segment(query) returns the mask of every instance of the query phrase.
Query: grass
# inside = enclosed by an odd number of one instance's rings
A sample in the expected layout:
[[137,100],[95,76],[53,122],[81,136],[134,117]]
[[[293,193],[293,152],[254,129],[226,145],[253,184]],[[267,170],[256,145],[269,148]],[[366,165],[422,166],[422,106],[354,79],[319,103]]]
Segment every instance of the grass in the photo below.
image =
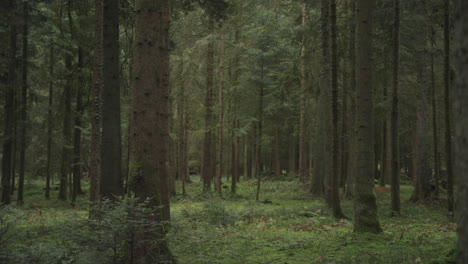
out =
[[[385,233],[377,235],[352,233],[352,221],[337,221],[330,217],[331,213],[324,202],[316,199],[296,181],[267,181],[263,183],[260,198],[264,203],[255,201],[256,181],[243,181],[238,186],[238,195],[229,195],[229,184],[225,187],[223,198],[215,197],[211,198],[201,195],[202,186],[197,177],[193,179],[194,183],[187,186],[188,195],[173,198],[171,206],[172,226],[167,238],[171,248],[181,264],[204,264],[265,263],[291,264],[314,263],[455,263],[453,253],[456,239],[455,230],[456,226],[449,219],[443,204],[436,202],[429,204],[416,204],[407,202],[412,192],[412,186],[401,186],[402,204],[402,216],[390,217],[390,193],[388,188],[377,188],[377,194],[381,223]],[[21,207],[13,206],[15,221],[15,226],[12,230],[11,244],[18,248],[65,247],[63,234],[73,229],[75,223],[87,218],[87,198],[81,195],[76,208],[72,208],[68,203],[55,200],[57,193],[52,191],[52,199],[45,201],[40,183],[32,182],[25,187],[25,204]],[[75,245],[57,252],[58,258],[83,249]],[[345,214],[352,219],[352,201],[342,200],[342,206]],[[88,263],[76,257],[69,263]],[[19,254],[38,254],[30,250]]]

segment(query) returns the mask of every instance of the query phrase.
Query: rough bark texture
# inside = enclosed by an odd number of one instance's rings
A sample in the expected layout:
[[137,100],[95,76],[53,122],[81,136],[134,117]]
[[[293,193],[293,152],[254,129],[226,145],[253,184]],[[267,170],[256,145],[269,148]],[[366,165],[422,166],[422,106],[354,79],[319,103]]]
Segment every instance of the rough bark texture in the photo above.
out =
[[23,195],[25,172],[25,168],[26,143],[27,110],[28,70],[28,58],[29,16],[29,8],[28,3],[26,0],[23,4],[23,34],[22,38],[23,44],[22,51],[23,55],[22,62],[22,82],[21,105],[21,112],[20,116],[21,120],[20,156],[20,163],[18,185],[18,190],[17,203],[22,205],[23,201]]
[[379,220],[376,199],[374,191],[374,174],[373,127],[373,98],[372,71],[372,16],[374,5],[374,0],[356,0],[356,16],[357,20],[356,37],[356,61],[357,73],[356,77],[357,83],[357,142],[358,140],[357,174],[355,187],[354,216],[354,232],[367,232],[378,233],[382,232]]
[[103,0],[103,84],[102,97],[103,101],[102,110],[102,125],[101,160],[101,171],[100,194],[102,198],[114,199],[115,196],[120,196],[123,192],[121,162],[122,164],[121,147],[121,130],[120,107],[120,96],[119,77],[120,73],[119,60],[119,0]]
[[11,0],[2,4],[8,7],[3,10],[14,10],[7,17],[8,31],[1,35],[10,40],[5,45],[5,51],[4,56],[2,55],[7,62],[8,66],[4,73],[0,73],[2,82],[5,86],[4,124],[3,145],[2,168],[1,188],[2,192],[1,200],[1,204],[10,204],[11,200],[11,180],[13,172],[12,169],[12,160],[14,159],[13,152],[13,138],[15,113],[14,112],[14,90],[16,86],[16,55],[17,47],[16,40],[17,42],[16,19],[16,1]]
[[[214,49],[214,45],[213,40],[214,39],[210,38],[207,48],[207,63],[206,67],[207,71],[206,90],[205,97],[205,129],[204,142],[203,157],[202,166],[203,188],[204,192],[211,192],[211,183],[213,176],[214,169],[213,136],[213,85]],[[208,27],[209,32],[212,32],[214,28],[214,21],[210,19]]]
[[400,170],[398,150],[399,150],[398,135],[398,124],[399,112],[398,108],[399,90],[399,78],[400,56],[400,4],[399,0],[394,0],[394,14],[393,37],[393,83],[392,81],[393,89],[392,102],[391,125],[391,145],[390,143],[391,153],[391,208],[392,214],[400,214]]
[[452,143],[451,120],[451,101],[450,88],[451,84],[450,67],[451,60],[450,57],[450,12],[450,0],[445,0],[444,3],[444,91],[445,113],[445,140],[447,180],[447,194],[448,208],[449,212],[453,213],[454,209],[454,182],[452,158]]
[[100,176],[100,156],[101,134],[101,101],[102,79],[102,47],[103,13],[102,0],[95,0],[95,26],[94,31],[95,37],[93,70],[92,107],[92,116],[90,148],[89,167],[88,173],[90,181],[90,201],[95,202],[99,200],[99,194],[100,186],[99,188]]
[[333,136],[332,145],[332,173],[330,183],[330,201],[334,218],[343,218],[344,216],[340,205],[339,188],[339,147],[340,142],[339,138],[338,127],[339,114],[338,107],[338,58],[337,35],[337,16],[336,12],[337,6],[337,0],[330,0],[331,40],[331,79],[332,101],[331,107],[332,109],[332,138]]
[[[135,168],[135,173],[132,186],[136,196],[143,200],[148,198],[152,199],[148,205],[156,211],[150,218],[163,226],[170,218],[168,182],[169,174],[169,77],[170,70],[169,59],[169,34],[170,0],[137,0],[136,5],[135,49],[134,58],[134,74],[133,109],[131,121],[132,131],[131,162]],[[165,232],[162,227],[158,232],[147,232],[142,236],[143,242],[138,244],[135,257],[135,263],[176,263],[170,252],[164,239]],[[150,237],[152,242],[147,241]]]
[[455,143],[454,156],[455,160],[454,172],[457,177],[456,181],[458,188],[457,193],[458,198],[456,215],[458,227],[457,231],[458,237],[458,264],[464,264],[468,263],[468,177],[468,91],[468,18],[466,15],[468,12],[468,2],[464,0],[457,0],[455,9],[457,12],[455,20],[457,21],[455,38],[456,40],[456,65],[457,77],[455,82],[454,99],[454,120]]

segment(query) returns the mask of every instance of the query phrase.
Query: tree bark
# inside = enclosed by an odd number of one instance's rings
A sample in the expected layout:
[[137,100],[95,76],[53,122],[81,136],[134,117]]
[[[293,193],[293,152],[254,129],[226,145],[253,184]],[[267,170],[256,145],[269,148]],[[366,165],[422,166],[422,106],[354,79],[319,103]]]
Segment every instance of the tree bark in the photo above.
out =
[[51,42],[50,53],[49,64],[50,62],[49,69],[49,83],[48,106],[48,117],[47,148],[47,152],[46,183],[45,198],[48,199],[50,198],[50,183],[52,172],[51,164],[52,162],[52,140],[53,118],[53,114],[52,109],[53,105],[54,71],[54,48],[52,40]]
[[81,138],[82,116],[84,111],[83,102],[83,90],[82,85],[84,85],[82,74],[83,63],[82,48],[78,46],[78,67],[79,73],[76,97],[76,104],[74,125],[73,154],[73,172],[72,205],[75,205],[76,201],[77,195],[82,193],[81,186],[82,165],[81,156]]
[[164,239],[165,232],[162,224],[170,219],[168,180],[170,174],[168,165],[169,161],[169,82],[170,78],[169,41],[170,0],[136,0],[136,13],[134,67],[133,115],[131,119],[132,133],[132,142],[131,161],[136,167],[136,173],[133,180],[133,189],[136,196],[143,200],[150,199],[149,205],[155,213],[148,219],[162,225],[161,229],[155,232],[146,231],[136,249],[135,263],[176,263]]
[[433,152],[434,162],[434,188],[435,186],[434,195],[437,199],[440,191],[440,174],[441,170],[438,156],[439,150],[439,141],[437,115],[437,102],[435,80],[434,58],[435,46],[434,48],[435,42],[435,31],[433,27],[431,27],[431,43],[433,50],[431,54],[431,88],[432,110],[432,118],[433,138],[434,154]]
[[337,0],[331,0],[330,5],[331,38],[331,79],[332,101],[331,108],[332,106],[332,135],[333,139],[332,144],[332,173],[330,181],[330,201],[334,217],[339,219],[345,217],[341,209],[339,193],[339,143],[340,145],[338,122],[339,117],[338,104],[338,59],[337,36]]
[[225,54],[224,33],[222,27],[220,30],[220,51],[219,58],[220,56],[219,69],[219,78],[218,103],[218,115],[217,138],[217,146],[216,169],[216,177],[215,188],[217,193],[221,195],[221,183],[223,167],[223,136],[224,114],[223,96],[224,86],[224,58]]
[[379,220],[376,199],[374,191],[374,160],[373,141],[374,137],[373,114],[372,55],[372,16],[375,3],[373,0],[356,0],[356,7],[357,26],[356,31],[356,62],[357,74],[356,78],[357,82],[357,138],[358,144],[357,171],[354,206],[355,210],[354,219],[354,232],[364,232],[381,233],[382,231]]
[[100,176],[100,160],[101,138],[101,102],[102,80],[102,60],[103,46],[102,48],[103,40],[103,11],[102,0],[95,0],[95,21],[94,34],[95,34],[93,70],[93,88],[92,92],[93,100],[91,134],[89,165],[89,169],[88,173],[90,181],[90,202],[95,202],[99,200],[99,194],[100,186],[99,188]]
[[398,122],[399,116],[398,104],[399,96],[399,90],[400,44],[400,0],[394,0],[394,15],[393,38],[393,83],[392,81],[393,89],[392,102],[391,125],[391,142],[390,146],[391,150],[391,160],[392,164],[391,171],[391,208],[392,214],[400,214],[400,179],[399,150],[399,140],[398,136],[399,126]]
[[447,180],[447,191],[448,211],[453,214],[454,208],[454,179],[453,175],[452,152],[452,145],[451,118],[451,102],[450,87],[451,83],[450,66],[451,61],[450,58],[450,13],[450,0],[445,0],[444,3],[444,92],[445,114],[445,136]]
[[332,146],[330,138],[331,116],[331,111],[329,111],[330,101],[330,71],[329,18],[329,10],[330,6],[328,0],[321,0],[321,45],[322,51],[321,60],[322,68],[321,83],[318,100],[318,106],[317,117],[318,123],[316,129],[316,135],[314,159],[314,168],[311,186],[311,192],[315,195],[328,197],[329,191],[328,192],[329,184],[324,181],[330,179],[330,168],[332,164],[331,148]]
[[119,77],[120,73],[119,60],[119,0],[103,0],[103,82],[102,97],[103,101],[102,110],[102,125],[101,160],[101,173],[100,192],[101,198],[115,199],[115,196],[119,196],[123,194],[123,180],[122,176],[121,133],[120,104],[120,86]]
[[2,168],[2,174],[1,185],[2,189],[1,204],[11,204],[11,183],[10,181],[14,172],[12,169],[12,163],[14,158],[13,153],[14,121],[15,117],[14,104],[14,90],[16,86],[16,61],[17,43],[16,5],[16,1],[10,0],[7,5],[8,9],[12,11],[8,17],[8,23],[9,29],[5,35],[9,35],[9,47],[7,55],[8,69],[6,75],[5,84],[6,88],[5,93],[5,99],[4,112],[5,116],[4,125],[3,145]]
[[[213,95],[214,53],[214,40],[210,37],[207,48],[207,63],[206,67],[207,71],[206,90],[205,97],[205,133],[204,142],[202,171],[203,183],[203,188],[204,192],[211,192],[211,182],[214,175],[213,174],[214,169],[213,166],[214,157],[213,148],[213,106]],[[214,27],[214,21],[210,19],[208,27],[208,31],[212,34]]]
[[458,263],[463,264],[468,263],[468,224],[468,187],[468,103],[468,32],[468,18],[466,15],[468,12],[468,2],[463,0],[457,0],[455,7],[457,11],[455,20],[456,22],[456,31],[455,36],[457,49],[455,54],[456,62],[457,77],[455,80],[453,107],[454,111],[454,129],[455,135],[454,154],[454,175],[457,175],[456,183],[458,187],[457,194],[457,212],[456,214],[458,227],[457,231],[458,237]]
[[21,124],[20,153],[20,166],[18,184],[18,189],[17,204],[24,204],[23,190],[24,192],[25,169],[25,165],[26,145],[26,137],[27,115],[27,109],[28,71],[28,58],[29,16],[29,8],[28,3],[26,0],[23,4],[23,35],[22,39],[23,43],[22,74],[22,83],[21,106]]
[[299,119],[299,178],[301,182],[305,182],[307,178],[307,162],[306,155],[307,151],[306,140],[306,87],[307,83],[306,78],[306,54],[305,56],[306,48],[306,35],[307,7],[307,2],[303,0],[302,7],[302,26],[303,30],[302,37],[301,50],[300,87],[300,101],[299,106],[300,110]]

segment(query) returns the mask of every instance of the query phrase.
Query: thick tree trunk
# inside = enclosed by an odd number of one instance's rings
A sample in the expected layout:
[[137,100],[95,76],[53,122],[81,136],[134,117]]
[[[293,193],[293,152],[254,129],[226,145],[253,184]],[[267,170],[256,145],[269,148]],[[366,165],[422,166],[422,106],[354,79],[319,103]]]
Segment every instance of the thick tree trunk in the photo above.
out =
[[367,232],[378,233],[382,232],[379,220],[376,199],[374,191],[374,162],[373,141],[374,137],[373,128],[373,98],[372,75],[372,16],[375,3],[374,0],[357,0],[356,5],[357,28],[356,29],[356,63],[357,73],[356,77],[357,83],[357,142],[358,140],[357,174],[355,187],[354,218],[354,232]]
[[400,170],[398,150],[399,146],[398,134],[399,130],[398,120],[399,116],[398,104],[399,96],[399,87],[400,53],[400,0],[394,0],[394,14],[393,37],[393,83],[392,107],[391,120],[391,142],[390,146],[391,150],[391,207],[392,214],[400,214]]
[[340,169],[339,160],[339,143],[340,145],[338,123],[339,119],[338,102],[338,58],[337,35],[337,0],[330,0],[331,40],[331,79],[332,101],[331,108],[332,106],[332,134],[333,138],[332,145],[332,173],[330,181],[330,202],[332,209],[332,213],[335,218],[344,218],[340,203],[339,190],[339,167]]
[[457,21],[455,38],[457,43],[456,60],[456,68],[458,73],[455,84],[454,97],[455,141],[454,148],[455,153],[454,158],[454,175],[457,175],[456,183],[458,187],[457,212],[456,214],[458,227],[457,231],[458,235],[458,263],[463,264],[468,263],[468,194],[468,103],[468,33],[468,18],[466,15],[468,12],[468,2],[463,0],[457,0],[455,10],[457,10],[456,21]]
[[[134,78],[133,107],[132,125],[131,163],[137,165],[133,188],[136,197],[144,200],[150,198],[149,206],[156,212],[148,219],[159,224],[170,219],[168,180],[170,176],[168,165],[169,159],[169,80],[170,76],[169,39],[170,0],[136,0],[136,17],[135,38],[136,48],[134,54]],[[164,239],[165,232],[162,224],[160,229],[156,231],[146,231],[141,238],[142,243],[137,244],[135,259],[135,263],[176,263]]]
[[[213,176],[214,167],[213,138],[213,97],[214,57],[214,43],[213,38],[210,37],[207,48],[207,63],[206,67],[207,71],[206,90],[205,97],[205,135],[204,140],[203,159],[202,170],[203,184],[203,188],[204,192],[211,192],[211,183]],[[214,22],[211,18],[208,27],[208,31],[212,34],[214,27]]]
[[119,54],[119,0],[103,0],[103,81],[102,98],[103,102],[102,109],[102,125],[101,160],[101,173],[100,192],[101,198],[115,199],[115,196],[119,196],[123,194],[123,189],[121,143],[120,95],[120,87],[119,77],[120,73]]
[[22,83],[21,106],[21,127],[20,150],[20,166],[18,184],[18,189],[17,204],[24,204],[23,196],[25,175],[25,167],[26,143],[26,137],[27,115],[27,100],[28,78],[28,58],[29,16],[29,8],[28,3],[26,0],[23,4],[23,40],[22,77]]
[[454,178],[453,174],[452,153],[452,148],[451,115],[451,102],[450,87],[451,83],[450,64],[451,63],[450,56],[451,56],[450,49],[450,0],[445,0],[444,3],[444,90],[445,112],[445,140],[447,179],[447,189],[448,211],[453,213],[454,209]]
[[11,204],[11,183],[10,181],[14,172],[12,170],[12,163],[14,158],[13,153],[13,135],[15,114],[14,109],[14,90],[16,86],[16,54],[17,48],[16,11],[16,1],[10,0],[6,6],[12,11],[8,17],[8,23],[9,29],[5,35],[6,37],[9,33],[9,47],[7,55],[8,69],[7,77],[5,81],[6,91],[5,89],[4,122],[3,148],[2,163],[2,176],[1,183],[2,195],[0,204]]
[[102,79],[102,67],[103,39],[102,41],[103,35],[102,31],[103,29],[103,11],[102,0],[95,0],[95,26],[94,31],[95,37],[94,54],[93,77],[93,87],[92,92],[93,100],[91,134],[89,165],[89,169],[88,173],[90,181],[90,201],[95,202],[99,200],[100,167],[101,131],[101,101]]

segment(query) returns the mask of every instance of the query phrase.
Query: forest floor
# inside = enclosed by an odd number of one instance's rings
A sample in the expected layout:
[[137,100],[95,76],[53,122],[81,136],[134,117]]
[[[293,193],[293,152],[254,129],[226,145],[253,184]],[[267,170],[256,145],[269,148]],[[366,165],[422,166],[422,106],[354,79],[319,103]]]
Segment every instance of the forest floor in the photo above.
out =
[[[376,188],[383,234],[353,234],[351,221],[333,219],[327,205],[321,200],[317,200],[296,181],[263,181],[259,202],[255,202],[256,180],[244,181],[238,184],[238,195],[229,195],[229,183],[223,190],[225,198],[209,198],[200,194],[202,187],[197,176],[192,178],[193,184],[187,185],[187,195],[174,197],[171,204],[172,225],[168,235],[169,246],[181,264],[253,264],[268,263],[289,264],[324,263],[455,263],[453,254],[456,238],[455,232],[456,226],[449,218],[444,207],[446,203],[436,202],[424,204],[408,202],[412,190],[411,186],[402,186],[402,216],[390,217],[390,193],[388,188]],[[86,248],[97,247],[85,239],[93,235],[85,233],[78,223],[88,217],[86,196],[82,196],[74,208],[67,203],[56,200],[56,190],[50,195],[54,198],[47,201],[43,198],[42,182],[31,182],[26,185],[25,203],[22,207],[11,206],[8,213],[0,212],[0,227],[6,230],[7,235],[0,236],[0,258],[6,254],[6,247],[2,250],[2,240],[7,242],[9,255],[15,255],[15,263],[106,263],[94,255],[85,255]],[[342,200],[343,212],[352,219],[352,200]]]

